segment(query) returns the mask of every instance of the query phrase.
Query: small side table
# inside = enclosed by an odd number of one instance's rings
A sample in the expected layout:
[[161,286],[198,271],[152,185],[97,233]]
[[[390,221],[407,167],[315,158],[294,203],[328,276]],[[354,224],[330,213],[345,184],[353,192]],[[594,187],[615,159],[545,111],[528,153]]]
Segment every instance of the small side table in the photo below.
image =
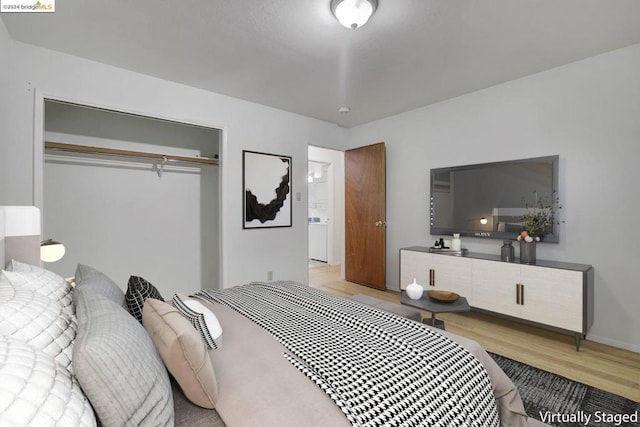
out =
[[453,302],[447,303],[438,302],[430,298],[425,291],[421,299],[417,300],[410,299],[407,295],[406,291],[401,291],[401,301],[402,304],[410,306],[431,312],[431,318],[424,319],[423,323],[445,330],[444,321],[435,318],[437,313],[456,312],[466,312],[470,310],[470,307],[465,297],[461,297],[457,300]]

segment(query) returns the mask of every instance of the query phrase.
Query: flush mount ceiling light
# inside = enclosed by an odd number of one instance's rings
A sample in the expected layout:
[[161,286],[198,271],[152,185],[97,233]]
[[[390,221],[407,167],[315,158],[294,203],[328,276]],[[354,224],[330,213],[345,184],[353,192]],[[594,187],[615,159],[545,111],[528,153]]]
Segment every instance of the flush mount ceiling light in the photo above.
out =
[[350,29],[356,29],[366,24],[377,8],[378,2],[377,0],[332,0],[330,6],[331,10],[334,15],[343,26]]

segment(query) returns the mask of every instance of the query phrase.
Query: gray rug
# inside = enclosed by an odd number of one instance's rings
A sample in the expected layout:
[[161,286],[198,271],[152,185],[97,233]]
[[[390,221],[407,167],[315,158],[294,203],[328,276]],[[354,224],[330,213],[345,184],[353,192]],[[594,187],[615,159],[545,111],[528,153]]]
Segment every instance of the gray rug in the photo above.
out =
[[489,353],[492,357],[514,383],[519,391],[528,415],[550,425],[562,427],[587,426],[591,427],[632,426],[640,426],[640,403],[604,391],[530,366],[496,354]]

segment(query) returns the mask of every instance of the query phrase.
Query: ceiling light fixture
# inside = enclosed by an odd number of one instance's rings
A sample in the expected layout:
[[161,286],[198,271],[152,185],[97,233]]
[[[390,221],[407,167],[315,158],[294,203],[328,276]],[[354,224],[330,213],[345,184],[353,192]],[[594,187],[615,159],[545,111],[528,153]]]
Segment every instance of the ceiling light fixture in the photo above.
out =
[[339,22],[345,27],[354,30],[366,24],[377,8],[378,2],[377,0],[331,0],[330,9]]

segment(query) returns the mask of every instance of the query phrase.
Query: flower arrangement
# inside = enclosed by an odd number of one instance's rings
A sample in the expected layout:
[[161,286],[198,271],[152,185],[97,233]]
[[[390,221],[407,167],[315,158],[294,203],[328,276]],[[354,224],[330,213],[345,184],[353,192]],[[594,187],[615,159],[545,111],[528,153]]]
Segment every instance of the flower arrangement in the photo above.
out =
[[557,211],[563,207],[559,203],[559,199],[555,190],[552,194],[551,201],[547,203],[544,198],[538,199],[537,191],[534,191],[535,199],[535,204],[532,206],[525,205],[526,212],[521,216],[522,226],[523,229],[517,237],[518,242],[523,240],[527,242],[540,241],[544,233],[551,231],[556,220]]

